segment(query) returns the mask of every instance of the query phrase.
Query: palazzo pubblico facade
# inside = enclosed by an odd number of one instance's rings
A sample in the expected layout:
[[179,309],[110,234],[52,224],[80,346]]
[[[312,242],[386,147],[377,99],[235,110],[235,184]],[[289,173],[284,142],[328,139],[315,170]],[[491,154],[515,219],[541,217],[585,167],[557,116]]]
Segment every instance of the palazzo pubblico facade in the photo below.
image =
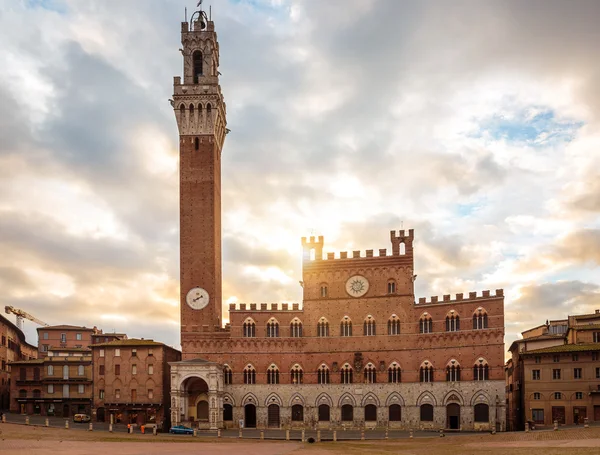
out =
[[504,298],[502,290],[414,299],[414,230],[390,232],[391,249],[328,253],[323,257],[324,237],[303,238],[303,304],[250,303],[229,305],[229,324],[222,325],[221,268],[221,153],[226,133],[226,108],[218,79],[219,49],[214,23],[200,10],[181,25],[183,77],[175,77],[172,103],[180,134],[180,278],[182,362],[171,362],[171,424],[190,423],[201,428],[265,427],[286,428],[325,428],[362,427],[476,429],[505,429],[504,332]]

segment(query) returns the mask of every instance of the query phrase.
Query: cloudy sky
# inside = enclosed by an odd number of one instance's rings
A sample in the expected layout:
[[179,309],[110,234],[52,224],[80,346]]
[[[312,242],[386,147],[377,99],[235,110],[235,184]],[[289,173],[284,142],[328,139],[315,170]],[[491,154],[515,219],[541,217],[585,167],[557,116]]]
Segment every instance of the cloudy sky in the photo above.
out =
[[[325,235],[327,252],[389,247],[389,230],[415,228],[417,297],[504,287],[506,295],[506,342],[511,343],[520,331],[549,319],[600,309],[600,61],[598,57],[600,2],[533,0],[523,2],[352,0],[212,0],[213,16],[220,41],[222,85],[228,108],[228,134],[223,153],[223,196],[224,302],[300,302],[301,235]],[[180,26],[186,5],[191,13],[195,0],[0,0],[0,304],[24,309],[51,324],[67,323],[112,329],[178,346],[178,135],[170,104],[173,76],[181,75]],[[26,333],[35,344],[35,324],[26,321]]]

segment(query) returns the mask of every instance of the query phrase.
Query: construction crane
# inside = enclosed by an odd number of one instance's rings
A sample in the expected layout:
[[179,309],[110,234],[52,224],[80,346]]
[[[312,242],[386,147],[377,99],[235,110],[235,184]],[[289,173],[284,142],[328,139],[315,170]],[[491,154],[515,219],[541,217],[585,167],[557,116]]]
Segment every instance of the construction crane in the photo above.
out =
[[38,324],[42,326],[48,327],[50,325],[20,309],[15,308],[11,306],[5,306],[5,314],[11,314],[11,313],[16,315],[16,324],[18,328],[22,330],[23,326],[23,319],[27,319]]

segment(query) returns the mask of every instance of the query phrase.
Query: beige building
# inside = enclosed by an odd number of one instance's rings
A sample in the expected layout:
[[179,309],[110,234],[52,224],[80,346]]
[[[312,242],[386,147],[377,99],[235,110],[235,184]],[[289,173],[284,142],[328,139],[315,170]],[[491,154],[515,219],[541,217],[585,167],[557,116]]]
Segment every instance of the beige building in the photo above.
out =
[[523,429],[527,421],[538,426],[550,426],[555,420],[560,424],[574,424],[583,423],[583,419],[587,417],[590,421],[600,421],[600,310],[593,314],[570,316],[566,320],[552,321],[522,333],[523,339],[515,341],[510,348],[512,356],[506,366],[507,408],[507,422],[509,429],[518,430]]

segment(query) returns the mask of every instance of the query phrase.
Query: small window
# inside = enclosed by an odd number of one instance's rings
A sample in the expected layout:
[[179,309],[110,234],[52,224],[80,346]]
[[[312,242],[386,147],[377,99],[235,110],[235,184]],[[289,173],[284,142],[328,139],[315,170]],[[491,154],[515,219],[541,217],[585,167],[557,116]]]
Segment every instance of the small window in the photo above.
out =
[[395,294],[396,292],[396,285],[395,281],[393,281],[389,280],[387,286],[387,293],[390,294]]
[[554,355],[553,358],[553,362],[560,362],[560,355]]
[[540,400],[541,398],[541,394],[539,392],[535,392],[533,395],[534,400]]
[[99,352],[99,357],[103,357],[105,356],[105,352],[104,349],[100,349]]
[[61,343],[66,343],[67,340],[66,333],[61,333],[61,337],[60,339]]
[[47,370],[47,375],[49,376],[53,376],[54,374],[54,366],[52,365],[48,365]]
[[77,341],[81,341],[82,339],[82,334],[80,333],[76,333],[76,339]]
[[582,368],[574,368],[574,379],[582,379]]
[[562,398],[562,393],[560,392],[555,392],[554,395],[554,399],[557,400],[563,399]]
[[47,390],[49,394],[53,394],[54,392],[54,385],[52,384],[48,384]]
[[199,140],[197,136],[194,140],[194,148],[197,152],[199,149]]
[[121,349],[117,348],[115,350],[115,357],[120,357],[120,350]]
[[83,384],[79,384],[78,387],[78,393],[80,394],[84,394],[85,392],[85,385]]
[[48,340],[49,338],[48,332],[44,332],[43,334],[43,338],[44,340]]
[[135,349],[132,349],[132,357],[137,357],[137,349],[133,348]]
[[203,76],[203,60],[202,51],[197,50],[192,53],[193,67],[193,83],[196,84],[199,82],[199,77]]
[[137,366],[138,365],[134,364],[132,366],[132,375],[136,375],[137,373]]
[[84,366],[83,365],[79,365],[78,368],[78,376],[84,376],[85,372]]
[[148,367],[148,373],[149,375],[153,375],[153,364],[149,364]]
[[105,396],[105,392],[104,389],[100,389],[99,392],[99,399],[104,400]]
[[320,294],[321,298],[325,298],[328,297],[328,286],[326,285],[321,285],[320,290]]
[[574,362],[578,361],[578,354],[572,354],[572,359]]
[[600,368],[597,367],[596,370],[596,379],[600,379]]
[[148,351],[148,356],[153,356],[153,350],[151,347]]
[[593,342],[596,343],[600,343],[600,332],[593,332]]
[[226,385],[230,385],[233,383],[232,378],[232,372],[231,368],[227,365],[226,364],[223,370],[224,376],[224,382]]
[[115,389],[115,397],[116,399],[120,399],[121,395],[121,393],[120,389]]
[[535,356],[535,363],[537,364],[541,363],[541,356]]
[[576,392],[576,399],[579,400],[583,399],[583,392]]
[[99,365],[99,375],[104,375],[105,373],[105,365]]
[[149,399],[153,399],[153,389],[148,389],[148,397]]
[[118,364],[114,366],[115,375],[120,375],[120,365]]
[[537,369],[538,370],[532,370],[532,380],[540,380],[541,378],[541,370]]

